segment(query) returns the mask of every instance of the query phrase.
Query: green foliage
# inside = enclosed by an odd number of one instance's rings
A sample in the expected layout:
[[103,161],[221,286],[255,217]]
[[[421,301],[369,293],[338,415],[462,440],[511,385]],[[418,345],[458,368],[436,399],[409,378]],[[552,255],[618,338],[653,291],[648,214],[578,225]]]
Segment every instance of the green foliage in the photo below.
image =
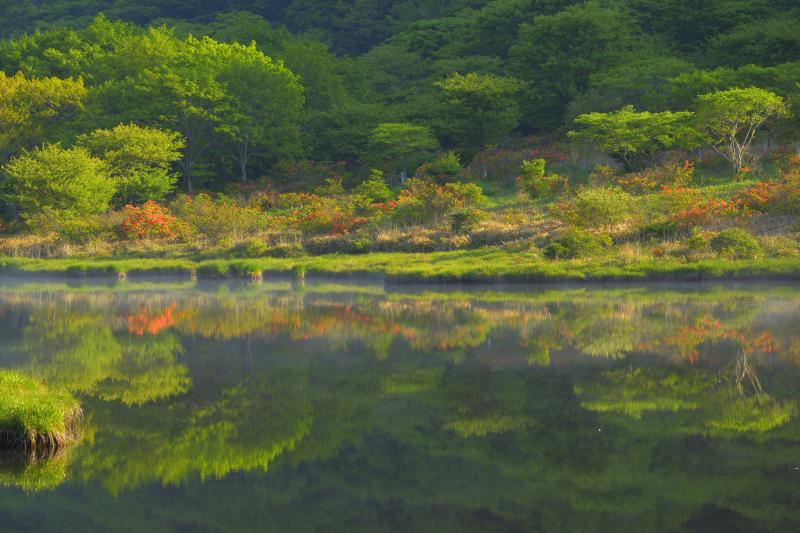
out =
[[115,181],[109,176],[107,165],[102,161],[92,156],[87,150],[80,148],[64,149],[57,145],[50,144],[23,154],[13,159],[3,167],[2,171],[5,177],[3,196],[6,201],[16,204],[23,212],[24,218],[47,210],[77,216],[84,216],[100,213],[108,209],[116,189]]
[[486,213],[479,209],[464,209],[451,214],[450,219],[451,230],[455,233],[469,233],[475,229],[481,221],[486,218]]
[[511,49],[512,68],[519,78],[528,82],[522,93],[523,122],[530,128],[540,130],[552,129],[560,124],[569,102],[588,87],[590,74],[621,61],[623,53],[636,44],[636,22],[615,8],[602,8],[598,3],[587,3],[568,7],[556,13],[535,17],[532,22],[522,24],[519,30],[519,38]]
[[558,194],[566,192],[568,184],[566,179],[561,176],[553,174],[549,175],[545,175],[545,167],[546,163],[544,159],[534,159],[536,160],[524,161],[521,164],[520,175],[517,179],[517,184],[521,192],[525,193],[532,199],[548,198]]
[[496,143],[506,136],[518,125],[519,113],[515,95],[520,90],[520,83],[516,80],[497,76],[474,73],[463,75],[456,72],[449,75],[446,79],[435,84],[443,93],[446,120],[441,127],[444,136],[470,158],[486,145]]
[[419,169],[418,173],[432,178],[441,183],[454,182],[462,172],[462,165],[460,156],[456,153],[451,151],[442,154],[433,161],[424,165]]
[[383,174],[380,170],[372,169],[368,178],[357,186],[353,191],[356,196],[370,203],[379,203],[389,201],[394,195],[387,185],[384,179]]
[[583,228],[605,228],[617,225],[622,223],[635,221],[639,215],[639,211],[635,197],[619,188],[611,187],[592,187],[578,190],[573,197],[559,204],[554,207],[554,214],[558,217]]
[[172,206],[174,215],[189,226],[190,230],[201,237],[207,239],[216,244],[229,244],[238,242],[258,234],[268,228],[268,221],[260,210],[249,207],[240,207],[231,199],[221,195],[214,199],[204,192],[195,196],[181,195]]
[[657,152],[675,148],[692,148],[700,144],[701,137],[691,124],[692,112],[664,112],[658,113],[636,112],[632,106],[627,106],[613,113],[591,113],[578,116],[574,121],[583,126],[582,130],[568,132],[571,139],[597,146],[623,164],[627,170],[639,169],[651,159]]
[[611,238],[606,235],[596,235],[577,229],[571,229],[563,236],[553,241],[545,248],[544,253],[545,257],[552,259],[575,259],[600,255],[604,249],[612,244]]
[[722,231],[710,240],[710,245],[712,250],[721,256],[739,259],[752,259],[763,255],[763,251],[757,240],[751,235],[745,231],[739,228],[729,228]]
[[179,134],[147,127],[141,127],[134,124],[121,124],[110,130],[97,130],[79,139],[79,144],[85,147],[94,155],[107,163],[111,176],[116,182],[116,205],[144,203],[149,200],[161,201],[175,189],[178,177],[171,172],[171,165],[181,158],[180,150],[185,146]]
[[398,197],[395,208],[391,215],[392,220],[401,224],[427,224],[439,221],[456,210],[470,209],[482,206],[486,203],[486,199],[481,188],[477,185],[472,183],[450,183],[439,185],[416,179],[412,179]]
[[744,89],[733,89],[706,94],[698,98],[698,110],[696,118],[699,125],[707,134],[716,150],[731,163],[737,173],[741,173],[751,159],[750,148],[760,128],[771,121],[787,116],[789,112],[785,99],[773,92],[758,88],[751,87]]
[[66,392],[55,389],[50,389],[37,380],[15,371],[4,370],[0,372],[0,430],[14,432],[22,438],[33,438],[38,435],[53,436],[64,434],[69,431],[69,423],[79,409],[79,405],[75,398]]
[[436,150],[438,143],[429,127],[408,123],[382,123],[372,133],[370,141],[375,159],[389,163],[399,164],[403,169],[401,179],[405,179],[409,163],[420,162],[419,159]]
[[0,69],[0,165],[23,149],[30,149],[44,141],[58,141],[64,125],[77,117],[82,110],[87,91],[82,79],[34,78],[26,77],[21,71],[10,77]]

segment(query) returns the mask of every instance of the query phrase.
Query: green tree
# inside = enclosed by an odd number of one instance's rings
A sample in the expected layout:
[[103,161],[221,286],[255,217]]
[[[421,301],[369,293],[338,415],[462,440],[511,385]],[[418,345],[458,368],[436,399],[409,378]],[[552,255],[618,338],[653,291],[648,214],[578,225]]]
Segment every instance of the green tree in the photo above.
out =
[[519,38],[511,50],[510,61],[514,73],[527,84],[522,92],[523,106],[523,122],[529,129],[544,130],[558,126],[569,103],[574,97],[588,88],[590,76],[605,67],[621,63],[622,54],[641,44],[637,39],[637,28],[634,20],[630,15],[615,9],[604,8],[596,3],[587,3],[570,7],[556,14],[536,17],[531,23],[524,24],[520,27]]
[[143,127],[133,124],[121,124],[110,130],[100,129],[79,138],[79,144],[85,147],[95,156],[105,161],[117,186],[116,199],[117,203],[139,203],[149,200],[161,201],[176,188],[177,177],[171,170],[171,165],[180,159],[181,155],[180,151],[185,144],[180,134],[148,127]]
[[635,170],[640,168],[650,160],[657,152],[674,148],[690,148],[700,143],[701,137],[690,121],[694,113],[688,112],[636,112],[632,106],[627,106],[613,113],[591,113],[578,116],[574,121],[584,127],[579,131],[569,131],[568,136],[573,140],[597,146],[624,165],[627,170]]
[[110,177],[106,164],[93,156],[84,148],[65,149],[53,144],[49,144],[24,153],[9,161],[2,169],[5,179],[3,195],[5,200],[18,206],[23,212],[23,216],[38,213],[46,210],[76,216],[80,216],[100,213],[108,209],[115,190],[115,181]]
[[519,117],[519,110],[514,97],[520,87],[520,83],[514,79],[476,73],[464,75],[455,72],[442,81],[436,82],[435,86],[441,90],[445,103],[446,119],[443,128],[447,135],[461,150],[469,158],[487,145],[499,141],[518,125]]
[[744,89],[733,89],[706,94],[698,99],[697,124],[709,137],[712,147],[728,161],[732,164],[737,174],[742,172],[750,157],[750,148],[760,128],[771,121],[788,116],[789,112],[785,99],[774,93],[760,88],[753,87]]
[[30,149],[44,140],[55,140],[59,132],[59,126],[68,121],[75,118],[82,108],[87,91],[81,79],[29,78],[20,73],[10,77],[0,70],[0,164],[5,163],[9,158],[23,149]]
[[212,40],[202,40],[202,46],[219,66],[218,82],[224,87],[226,113],[216,113],[217,130],[232,140],[236,147],[235,157],[238,163],[242,183],[248,183],[247,165],[254,148],[273,160],[293,156],[299,152],[301,115],[303,106],[302,86],[296,76],[281,63],[276,62],[258,50],[253,42],[248,46],[219,43]]
[[407,175],[407,171],[409,163],[417,163],[426,156],[438,149],[438,142],[429,127],[407,123],[382,123],[373,132],[370,140],[372,151],[376,158],[381,160],[402,165],[401,182],[405,182]]

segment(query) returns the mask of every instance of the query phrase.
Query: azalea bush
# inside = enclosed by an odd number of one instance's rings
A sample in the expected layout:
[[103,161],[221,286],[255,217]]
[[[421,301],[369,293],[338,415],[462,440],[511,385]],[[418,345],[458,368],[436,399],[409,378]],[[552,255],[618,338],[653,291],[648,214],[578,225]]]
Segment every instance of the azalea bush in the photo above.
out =
[[165,239],[174,237],[178,223],[176,218],[169,209],[153,201],[149,201],[139,207],[128,205],[124,208],[124,219],[119,227],[121,234],[128,239]]
[[678,229],[685,230],[744,214],[741,208],[741,203],[734,199],[721,199],[713,198],[700,189],[689,187],[680,187],[662,186],[659,196],[662,211],[668,220]]
[[282,213],[282,218],[288,226],[298,229],[305,235],[344,235],[355,231],[369,222],[368,217],[356,216],[353,198],[341,196],[337,198],[324,197],[317,194],[301,193],[289,193],[278,196],[274,206]]

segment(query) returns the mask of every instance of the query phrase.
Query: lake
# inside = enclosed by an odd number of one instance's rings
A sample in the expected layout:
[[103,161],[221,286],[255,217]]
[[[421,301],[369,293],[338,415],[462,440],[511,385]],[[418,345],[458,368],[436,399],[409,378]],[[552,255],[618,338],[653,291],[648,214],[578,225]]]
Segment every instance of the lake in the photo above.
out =
[[381,284],[332,282],[237,284],[138,282],[107,284],[0,282],[0,363],[74,392],[81,399],[86,416],[83,442],[55,456],[32,461],[5,452],[0,459],[0,529],[11,531],[460,531],[800,531],[800,288],[776,284],[555,287],[386,288]]

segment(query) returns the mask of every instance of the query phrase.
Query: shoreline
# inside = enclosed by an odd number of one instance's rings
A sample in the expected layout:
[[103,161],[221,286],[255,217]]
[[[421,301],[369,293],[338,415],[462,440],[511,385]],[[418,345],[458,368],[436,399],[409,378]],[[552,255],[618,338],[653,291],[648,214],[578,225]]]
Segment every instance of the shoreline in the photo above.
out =
[[480,253],[445,252],[426,254],[371,254],[356,256],[333,255],[286,258],[193,260],[189,259],[127,258],[53,259],[0,258],[0,277],[121,280],[160,277],[172,279],[224,280],[231,279],[258,281],[269,279],[295,279],[299,270],[304,278],[350,279],[371,280],[389,285],[429,284],[438,285],[462,284],[575,283],[624,283],[674,281],[698,282],[707,281],[800,281],[800,259],[708,260],[687,263],[672,261],[620,261],[612,258],[587,260],[551,261],[508,252],[485,251]]

